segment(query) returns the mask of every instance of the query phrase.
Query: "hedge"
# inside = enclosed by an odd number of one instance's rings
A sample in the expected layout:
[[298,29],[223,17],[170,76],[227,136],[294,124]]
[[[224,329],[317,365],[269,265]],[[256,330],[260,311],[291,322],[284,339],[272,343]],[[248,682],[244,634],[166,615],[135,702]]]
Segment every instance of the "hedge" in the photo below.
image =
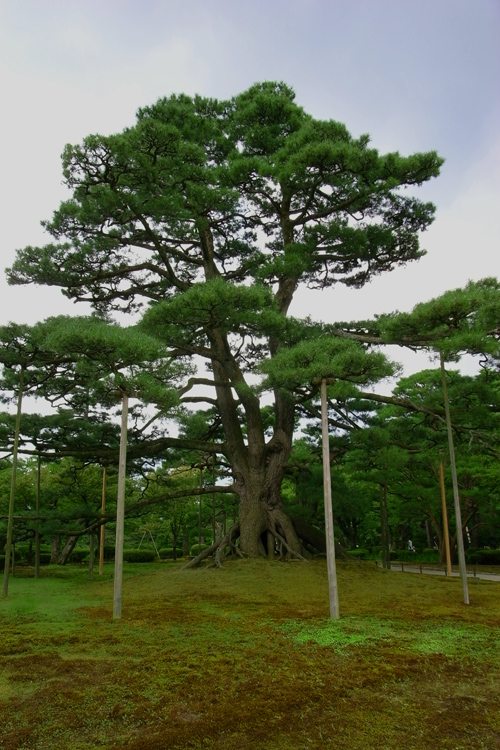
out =
[[[166,548],[161,548],[159,551],[159,555],[162,560],[165,559],[173,559],[174,555],[174,549],[170,547]],[[177,558],[182,557],[182,549],[179,547],[177,547]]]
[[355,549],[347,550],[348,553],[351,557],[359,559],[363,559],[364,560],[369,558],[370,552],[368,549],[358,548]]
[[[49,552],[40,552],[40,564],[49,564],[51,560],[51,553]],[[5,566],[5,555],[0,555],[0,567],[3,569]]]
[[89,550],[81,549],[74,549],[71,553],[68,560],[72,563],[82,563],[85,559],[89,557]]
[[500,565],[500,550],[482,549],[481,550],[477,550],[471,553],[466,553],[467,562],[472,564],[491,565]]
[[397,558],[398,560],[405,561],[412,560],[416,560],[416,555],[417,555],[416,551],[408,550],[409,549],[405,549],[401,550],[396,550]]
[[158,559],[156,554],[154,551],[145,549],[146,550],[124,550],[123,555],[124,561],[132,563],[153,562]]

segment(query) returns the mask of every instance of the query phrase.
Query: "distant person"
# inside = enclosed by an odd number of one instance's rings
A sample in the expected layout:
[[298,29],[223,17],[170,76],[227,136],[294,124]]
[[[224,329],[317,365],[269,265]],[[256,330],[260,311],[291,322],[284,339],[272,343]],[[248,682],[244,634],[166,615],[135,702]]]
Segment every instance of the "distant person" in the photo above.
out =
[[415,552],[416,551],[413,545],[413,543],[411,539],[408,542],[408,550],[411,551]]

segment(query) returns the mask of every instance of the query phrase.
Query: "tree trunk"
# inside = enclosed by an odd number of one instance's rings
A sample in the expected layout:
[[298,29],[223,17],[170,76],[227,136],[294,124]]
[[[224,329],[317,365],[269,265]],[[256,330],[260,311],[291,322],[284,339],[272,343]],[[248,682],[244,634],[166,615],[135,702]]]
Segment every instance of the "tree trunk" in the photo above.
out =
[[52,538],[51,543],[51,556],[50,560],[51,564],[56,564],[58,561],[61,543],[60,535]]
[[[69,536],[64,546],[57,559],[57,564],[61,565],[65,565],[69,558],[80,536]],[[79,521],[83,523],[83,520]]]
[[[220,331],[213,329],[210,333],[210,342],[215,355],[212,364],[218,407],[225,434],[225,453],[231,465],[234,482],[234,490],[239,499],[238,525],[239,529],[239,549],[248,556],[257,557],[266,545],[268,531],[284,544],[287,555],[300,556],[301,544],[281,501],[281,487],[291,449],[294,426],[294,403],[279,391],[275,391],[275,421],[273,437],[267,442],[258,398],[246,385],[242,371],[230,351],[226,336]],[[233,389],[237,390],[240,402],[245,412],[246,436],[243,432],[237,403],[233,395]]]
[[387,569],[391,569],[390,554],[391,540],[388,519],[387,496],[387,483],[379,485],[380,518],[381,520],[381,531],[382,563],[383,567]]
[[94,553],[94,536],[93,531],[90,535],[89,544],[89,567],[88,574],[89,580],[93,580],[93,575]]
[[426,519],[425,521],[425,525],[427,540],[427,548],[432,550],[433,546],[432,534],[431,530],[430,519]]
[[188,557],[190,552],[189,538],[187,532],[185,523],[183,526],[182,549],[182,556],[184,557]]

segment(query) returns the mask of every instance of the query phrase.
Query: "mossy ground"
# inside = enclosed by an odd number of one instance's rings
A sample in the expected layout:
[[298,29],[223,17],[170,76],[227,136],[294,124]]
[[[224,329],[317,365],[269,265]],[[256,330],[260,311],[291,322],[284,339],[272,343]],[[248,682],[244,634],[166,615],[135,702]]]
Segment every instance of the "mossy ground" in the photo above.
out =
[[326,562],[270,563],[264,560],[235,560],[218,569],[181,570],[179,565],[125,565],[123,619],[112,622],[112,567],[105,567],[105,576],[88,581],[83,567],[47,568],[36,582],[30,570],[10,581],[9,598],[0,602],[0,746],[6,750],[94,750],[98,748],[234,750],[350,749],[490,750],[500,747],[500,583],[470,581],[470,606],[463,605],[461,581],[377,570],[369,563],[338,564],[341,621],[328,620]]

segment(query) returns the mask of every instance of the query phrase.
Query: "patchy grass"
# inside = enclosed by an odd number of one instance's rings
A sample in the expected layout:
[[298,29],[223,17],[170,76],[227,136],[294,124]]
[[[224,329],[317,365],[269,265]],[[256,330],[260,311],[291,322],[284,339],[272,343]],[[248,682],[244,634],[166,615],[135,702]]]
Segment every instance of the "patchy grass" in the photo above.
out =
[[132,750],[301,750],[334,747],[338,750],[398,750],[406,745],[423,750],[492,750],[500,746],[500,583],[470,581],[470,606],[462,605],[461,581],[383,571],[368,563],[339,563],[338,568],[341,621],[328,620],[326,562],[280,564],[259,560],[237,560],[227,563],[222,571],[207,568],[183,572],[178,565],[125,565],[122,621],[112,621],[112,568],[106,565],[104,577],[88,581],[83,567],[44,568],[41,580],[18,576],[10,581],[9,598],[0,602],[0,746],[6,750],[87,750],[128,748]]

